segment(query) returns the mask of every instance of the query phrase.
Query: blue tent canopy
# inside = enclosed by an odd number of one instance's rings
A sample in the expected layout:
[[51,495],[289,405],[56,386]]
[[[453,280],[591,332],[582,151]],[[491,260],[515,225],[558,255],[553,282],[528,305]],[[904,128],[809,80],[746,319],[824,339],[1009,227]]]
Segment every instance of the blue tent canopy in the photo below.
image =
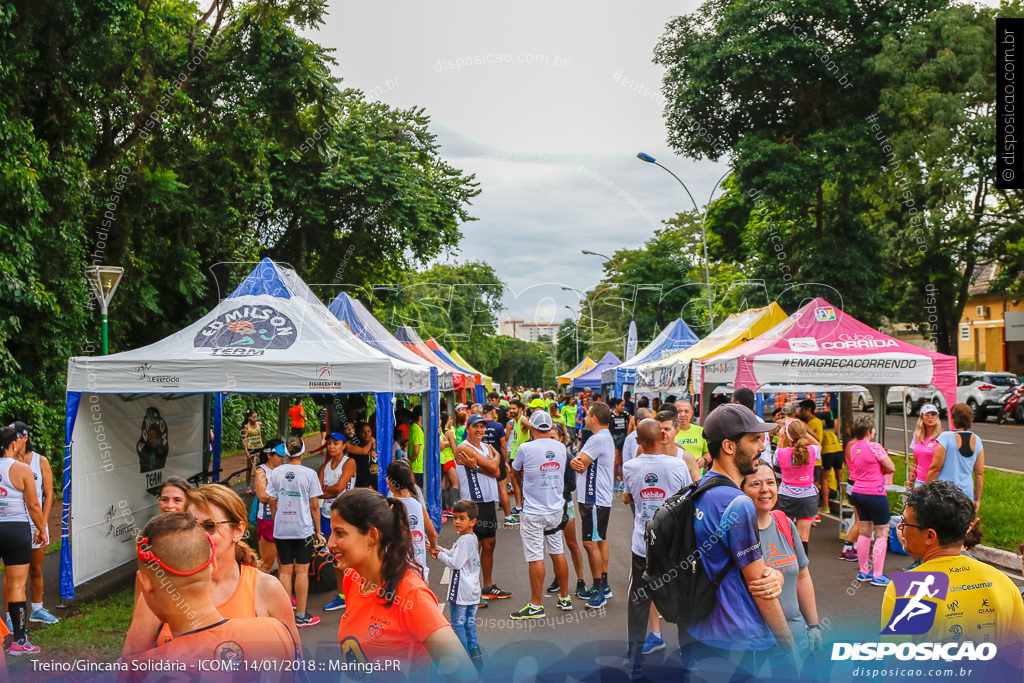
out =
[[660,360],[668,356],[688,348],[700,340],[682,319],[678,319],[669,325],[649,344],[632,358],[616,367],[605,369],[600,377],[602,385],[615,384],[614,392],[609,395],[622,397],[625,385],[635,384],[636,366]]
[[577,391],[588,388],[592,390],[600,391],[602,375],[604,371],[621,365],[621,362],[613,353],[609,352],[589,371],[573,379],[571,386],[571,391]]

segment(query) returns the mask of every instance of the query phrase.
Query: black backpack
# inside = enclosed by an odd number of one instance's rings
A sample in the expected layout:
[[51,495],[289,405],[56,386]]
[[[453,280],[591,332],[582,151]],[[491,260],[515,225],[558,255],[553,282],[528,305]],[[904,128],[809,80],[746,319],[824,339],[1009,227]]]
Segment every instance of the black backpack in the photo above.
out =
[[685,626],[699,622],[709,617],[717,602],[717,589],[733,565],[729,563],[712,581],[705,570],[694,527],[695,501],[706,491],[714,487],[725,485],[737,488],[732,480],[722,475],[706,478],[685,487],[667,499],[647,523],[644,534],[646,549],[646,570],[643,577],[647,583],[655,606],[667,621]]

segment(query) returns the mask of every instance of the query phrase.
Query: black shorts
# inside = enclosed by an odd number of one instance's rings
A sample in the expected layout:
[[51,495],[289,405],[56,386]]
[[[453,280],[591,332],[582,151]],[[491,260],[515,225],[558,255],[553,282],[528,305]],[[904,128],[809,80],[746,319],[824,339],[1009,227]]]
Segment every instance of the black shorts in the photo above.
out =
[[0,560],[6,566],[17,566],[30,564],[32,547],[32,533],[29,521],[21,522],[14,522],[0,522]]
[[615,449],[621,451],[623,447],[626,436],[625,434],[617,435],[619,434],[613,434],[612,436]]
[[414,473],[413,475],[417,485],[422,491],[424,487],[424,473]]
[[277,549],[279,564],[284,565],[290,565],[294,563],[301,565],[308,564],[312,561],[313,551],[314,536],[310,536],[302,539],[283,539],[275,538],[274,542]]
[[477,503],[478,509],[478,515],[476,524],[474,528],[474,533],[479,540],[494,538],[496,535],[497,523],[497,519],[495,507],[495,502],[487,502]]
[[508,476],[507,468],[505,458],[499,455],[499,474],[498,481],[505,480]]
[[602,541],[607,539],[607,531],[609,520],[611,507],[580,503],[580,517],[582,528],[582,536],[584,541]]
[[843,451],[837,451],[829,453],[822,453],[822,465],[823,470],[836,469],[840,469],[845,463],[845,455]]
[[292,427],[290,430],[290,436],[294,437],[303,438],[304,428],[296,427]]
[[869,521],[876,526],[885,526],[889,524],[891,512],[887,495],[874,495],[858,493],[850,491],[849,497],[861,521]]
[[779,493],[776,509],[781,510],[787,517],[797,520],[814,519],[818,513],[817,509],[818,497],[793,497]]

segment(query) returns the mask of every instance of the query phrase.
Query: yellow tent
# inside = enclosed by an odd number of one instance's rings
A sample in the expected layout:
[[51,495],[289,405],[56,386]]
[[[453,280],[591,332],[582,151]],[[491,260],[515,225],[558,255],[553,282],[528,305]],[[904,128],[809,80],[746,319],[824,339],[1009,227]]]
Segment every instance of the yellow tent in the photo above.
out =
[[492,378],[481,373],[473,368],[455,349],[450,349],[449,353],[454,360],[463,368],[474,374],[479,374],[488,392],[492,391]]
[[558,386],[560,387],[571,382],[572,379],[588,372],[595,367],[597,363],[589,357],[585,357],[577,366],[565,374],[557,377]]
[[763,334],[788,317],[777,303],[773,302],[766,307],[751,309],[732,315],[702,340],[693,346],[658,361],[638,366],[635,386],[638,393],[690,393],[691,370],[693,361],[719,354]]

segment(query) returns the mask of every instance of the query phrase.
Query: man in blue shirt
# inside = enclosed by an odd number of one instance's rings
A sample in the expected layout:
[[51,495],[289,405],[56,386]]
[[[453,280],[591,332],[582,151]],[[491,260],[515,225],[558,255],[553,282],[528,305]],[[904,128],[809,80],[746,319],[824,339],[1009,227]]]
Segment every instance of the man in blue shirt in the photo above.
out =
[[762,435],[776,426],[759,420],[751,411],[738,404],[725,404],[712,411],[704,421],[704,429],[713,466],[704,477],[726,477],[733,485],[721,485],[707,491],[696,501],[695,530],[705,569],[714,578],[725,568],[729,568],[718,590],[718,602],[708,618],[680,630],[680,645],[684,666],[698,672],[704,664],[720,657],[731,661],[737,666],[737,675],[746,674],[753,680],[766,661],[768,654],[777,644],[790,655],[795,655],[795,644],[776,592],[760,597],[752,597],[748,584],[762,579],[765,568],[759,541],[756,510],[751,499],[740,490],[744,475],[756,473],[755,461],[764,449]]

